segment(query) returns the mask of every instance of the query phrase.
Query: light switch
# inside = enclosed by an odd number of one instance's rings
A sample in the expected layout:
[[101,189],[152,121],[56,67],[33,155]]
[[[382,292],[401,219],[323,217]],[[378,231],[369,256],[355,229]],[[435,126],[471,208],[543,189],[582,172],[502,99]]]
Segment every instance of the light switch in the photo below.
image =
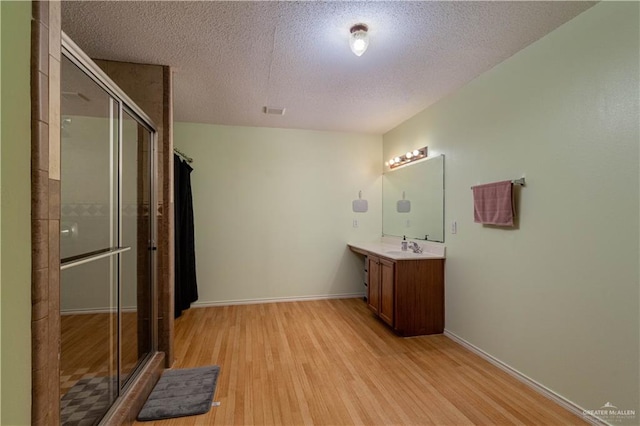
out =
[[452,221],[451,224],[451,234],[456,234],[457,232],[457,221]]
[[406,221],[406,226],[407,228],[411,227],[411,222],[408,218]]
[[358,221],[357,219],[353,219],[353,228],[358,228],[359,224],[358,225]]

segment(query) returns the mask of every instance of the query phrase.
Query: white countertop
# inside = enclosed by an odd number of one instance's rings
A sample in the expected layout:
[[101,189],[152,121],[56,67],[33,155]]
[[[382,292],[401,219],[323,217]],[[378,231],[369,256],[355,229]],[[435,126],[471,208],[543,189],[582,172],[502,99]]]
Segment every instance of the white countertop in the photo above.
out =
[[401,250],[400,238],[396,241],[385,238],[383,240],[374,242],[357,242],[349,243],[348,246],[357,249],[375,254],[384,257],[395,260],[408,260],[431,259],[445,259],[445,249],[444,245],[436,243],[431,243],[423,241],[416,241],[423,249],[423,253],[414,253],[410,248],[406,251]]

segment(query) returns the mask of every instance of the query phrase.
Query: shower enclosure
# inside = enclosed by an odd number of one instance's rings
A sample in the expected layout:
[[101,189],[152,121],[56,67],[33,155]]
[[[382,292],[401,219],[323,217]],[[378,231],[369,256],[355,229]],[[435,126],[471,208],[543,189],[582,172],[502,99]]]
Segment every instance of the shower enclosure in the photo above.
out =
[[156,128],[148,117],[89,59],[70,40],[64,38],[61,68],[61,212],[60,242],[61,264],[60,284],[61,336],[61,424],[94,424],[100,421],[156,349],[154,292],[155,234],[154,167]]

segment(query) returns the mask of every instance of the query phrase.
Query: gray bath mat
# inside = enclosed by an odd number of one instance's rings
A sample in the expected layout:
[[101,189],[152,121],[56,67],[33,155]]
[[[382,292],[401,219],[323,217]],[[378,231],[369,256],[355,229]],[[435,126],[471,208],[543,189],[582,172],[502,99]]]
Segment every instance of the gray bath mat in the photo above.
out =
[[144,405],[137,418],[140,421],[149,421],[203,414],[210,410],[220,368],[219,366],[207,366],[197,368],[169,370],[164,372]]

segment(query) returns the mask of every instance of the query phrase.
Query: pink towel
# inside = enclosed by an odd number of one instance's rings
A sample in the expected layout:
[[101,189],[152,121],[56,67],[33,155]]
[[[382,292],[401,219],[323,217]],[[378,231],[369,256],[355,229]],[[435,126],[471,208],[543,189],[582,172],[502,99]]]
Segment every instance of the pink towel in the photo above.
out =
[[514,212],[512,194],[512,185],[511,181],[502,181],[493,183],[475,186],[473,187],[474,205],[474,221],[478,223],[505,226],[513,226]]

